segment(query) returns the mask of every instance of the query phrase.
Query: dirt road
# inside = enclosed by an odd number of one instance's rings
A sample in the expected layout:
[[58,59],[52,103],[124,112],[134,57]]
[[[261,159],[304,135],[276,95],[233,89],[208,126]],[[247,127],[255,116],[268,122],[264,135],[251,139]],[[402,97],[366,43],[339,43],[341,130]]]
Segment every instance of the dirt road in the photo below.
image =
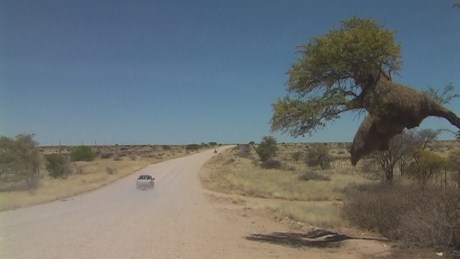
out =
[[[281,224],[271,223],[267,225],[263,219],[242,215],[212,202],[200,185],[199,174],[203,164],[214,155],[211,150],[201,153],[149,166],[128,177],[95,191],[71,198],[37,206],[0,213],[0,258],[231,258],[361,258],[370,248],[372,253],[376,252],[374,246],[382,246],[375,243],[347,243],[345,248],[328,250],[317,248],[295,248],[267,243],[247,240],[246,237],[251,234],[275,231],[288,231]],[[135,188],[136,177],[141,174],[150,174],[156,178],[155,190],[142,191]]]

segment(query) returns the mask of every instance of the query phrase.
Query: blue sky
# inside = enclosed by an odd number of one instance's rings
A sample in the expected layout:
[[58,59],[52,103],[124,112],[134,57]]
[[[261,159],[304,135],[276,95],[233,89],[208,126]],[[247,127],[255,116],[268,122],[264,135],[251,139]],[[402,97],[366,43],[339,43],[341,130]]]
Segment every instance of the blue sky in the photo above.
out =
[[[327,32],[343,20],[353,16],[370,18],[395,31],[397,40],[402,46],[402,69],[399,76],[393,79],[422,90],[430,86],[440,88],[452,82],[460,93],[460,8],[452,8],[454,1],[444,0],[365,1],[361,0],[294,0],[190,1],[164,0],[136,1],[0,0],[0,134],[12,137],[20,133],[34,133],[42,145],[65,144],[145,144],[183,144],[216,141],[220,143],[245,143],[261,140],[263,136],[272,135],[280,142],[351,141],[362,118],[350,113],[313,135],[294,139],[289,136],[270,132],[269,121],[272,114],[272,102],[286,94],[287,71],[297,57],[296,46],[303,44],[313,37]],[[427,119],[421,127],[456,129],[442,119]],[[460,115],[460,100],[447,106]],[[452,138],[452,135],[444,134],[442,138]]]

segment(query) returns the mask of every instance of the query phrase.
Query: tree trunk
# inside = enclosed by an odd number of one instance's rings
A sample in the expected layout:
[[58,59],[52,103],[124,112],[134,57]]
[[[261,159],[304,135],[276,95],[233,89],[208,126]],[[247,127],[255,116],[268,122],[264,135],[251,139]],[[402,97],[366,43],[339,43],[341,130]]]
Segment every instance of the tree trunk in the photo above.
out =
[[388,182],[392,182],[393,180],[393,176],[394,176],[393,172],[393,168],[389,167],[390,168],[386,168],[385,171],[385,177]]

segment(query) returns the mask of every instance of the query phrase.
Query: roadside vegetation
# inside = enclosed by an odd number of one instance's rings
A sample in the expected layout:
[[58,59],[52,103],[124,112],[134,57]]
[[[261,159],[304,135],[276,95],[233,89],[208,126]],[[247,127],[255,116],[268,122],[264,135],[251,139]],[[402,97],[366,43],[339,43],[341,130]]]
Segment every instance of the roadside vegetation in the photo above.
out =
[[[400,52],[401,44],[395,41],[395,32],[368,18],[354,17],[341,21],[340,26],[331,28],[328,32],[312,38],[305,44],[297,47],[299,56],[288,71],[287,95],[274,103],[270,129],[296,137],[314,133],[340,117],[345,112],[363,112],[365,116],[356,132],[348,152],[348,161],[355,166],[359,176],[366,176],[375,182],[350,184],[343,182],[341,216],[348,224],[375,231],[392,240],[400,240],[426,247],[441,247],[460,250],[460,169],[458,163],[458,143],[446,152],[444,142],[434,142],[439,132],[431,130],[413,132],[425,118],[432,116],[446,119],[455,129],[458,139],[460,132],[460,117],[447,107],[451,100],[460,97],[455,91],[452,83],[447,84],[444,89],[430,88],[422,91],[393,80],[393,76],[401,70],[402,57]],[[324,145],[314,145],[306,152],[309,167],[319,167],[321,171],[329,170],[336,157],[331,156]],[[328,179],[314,176],[319,172],[310,172],[303,178]],[[313,180],[323,185],[322,191],[330,188],[327,181]],[[278,159],[286,168],[290,168],[283,159]],[[336,177],[332,172],[329,183]]]
[[0,211],[32,205],[50,201],[68,198],[72,196],[99,188],[135,172],[150,164],[184,156],[203,149],[217,146],[216,142],[189,145],[185,146],[163,145],[132,145],[54,146],[41,146],[34,139],[34,134],[21,134],[14,138],[0,136]]
[[[208,173],[202,175],[202,182],[205,187],[211,190],[228,194],[239,197],[243,200],[250,197],[261,198],[268,200],[264,208],[273,211],[280,219],[286,217],[313,225],[325,227],[340,225],[344,224],[339,212],[339,206],[345,197],[343,189],[350,184],[362,184],[372,182],[364,175],[358,174],[347,159],[346,144],[336,143],[330,144],[276,144],[277,154],[269,158],[276,167],[269,167],[259,156],[261,145],[252,144],[238,145],[233,149],[214,157],[208,164]],[[307,166],[311,162],[310,151],[314,151],[316,145],[326,146],[330,154],[334,156],[334,161],[329,161],[329,168],[324,170],[319,166]],[[261,143],[262,144],[268,138],[264,138]]]
[[[263,138],[260,144],[252,143],[238,146],[214,157],[207,165],[207,170],[202,175],[202,183],[204,187],[217,192],[228,194],[235,203],[271,211],[275,219],[297,222],[294,226],[312,226],[337,229],[353,227],[372,232],[392,240],[400,240],[410,244],[425,247],[442,247],[453,249],[460,245],[460,190],[459,186],[460,172],[460,148],[456,141],[436,141],[438,131],[408,131],[395,138],[394,142],[400,142],[403,138],[403,146],[393,142],[389,151],[376,152],[360,161],[357,166],[351,166],[349,150],[351,143],[316,143],[278,144],[273,138],[269,142],[276,146],[276,155],[271,156],[269,160],[278,162],[275,168],[267,167],[259,152],[268,138]],[[383,158],[390,158],[389,152],[400,154],[390,162],[394,165],[389,176],[388,161],[382,164]]]

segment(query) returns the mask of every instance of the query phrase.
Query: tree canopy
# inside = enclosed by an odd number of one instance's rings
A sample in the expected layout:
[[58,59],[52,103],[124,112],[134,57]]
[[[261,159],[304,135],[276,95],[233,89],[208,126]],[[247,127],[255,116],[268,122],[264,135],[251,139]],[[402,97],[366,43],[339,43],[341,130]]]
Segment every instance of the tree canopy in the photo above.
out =
[[273,130],[281,130],[289,133],[293,136],[302,136],[306,134],[311,134],[315,131],[325,126],[325,122],[339,118],[340,113],[347,111],[364,108],[362,101],[363,90],[369,86],[369,74],[381,73],[388,77],[400,70],[400,45],[395,43],[393,32],[384,28],[372,20],[366,19],[351,18],[342,22],[342,27],[332,29],[329,33],[312,39],[308,44],[299,47],[300,58],[294,63],[288,72],[289,78],[287,83],[289,95],[279,100],[273,104],[274,112],[271,123]]
[[40,167],[40,153],[38,149],[38,142],[34,141],[34,134],[21,134],[16,136],[16,138],[9,138],[4,136],[0,136],[0,187],[6,183],[18,183],[24,181],[24,179],[28,188],[35,187],[38,181],[38,175]]
[[313,38],[305,45],[299,47],[300,56],[288,72],[288,95],[277,100],[273,105],[274,112],[271,121],[271,129],[275,131],[279,130],[296,137],[312,133],[324,127],[328,121],[332,121],[340,117],[341,113],[349,111],[367,111],[368,114],[359,128],[353,142],[351,151],[353,165],[363,156],[376,149],[383,150],[387,149],[389,140],[394,136],[402,132],[404,128],[413,128],[419,125],[422,120],[428,116],[444,117],[460,129],[460,120],[454,113],[444,108],[440,102],[431,96],[438,94],[443,98],[450,98],[442,93],[432,92],[427,94],[392,81],[392,75],[400,70],[401,61],[400,50],[400,44],[395,42],[394,32],[384,28],[372,19],[353,18],[342,21],[340,28],[334,28],[327,33]]
[[275,138],[271,136],[265,136],[261,142],[256,148],[256,152],[259,156],[262,162],[265,162],[269,160],[274,156],[275,156],[278,150],[277,146],[277,142]]

